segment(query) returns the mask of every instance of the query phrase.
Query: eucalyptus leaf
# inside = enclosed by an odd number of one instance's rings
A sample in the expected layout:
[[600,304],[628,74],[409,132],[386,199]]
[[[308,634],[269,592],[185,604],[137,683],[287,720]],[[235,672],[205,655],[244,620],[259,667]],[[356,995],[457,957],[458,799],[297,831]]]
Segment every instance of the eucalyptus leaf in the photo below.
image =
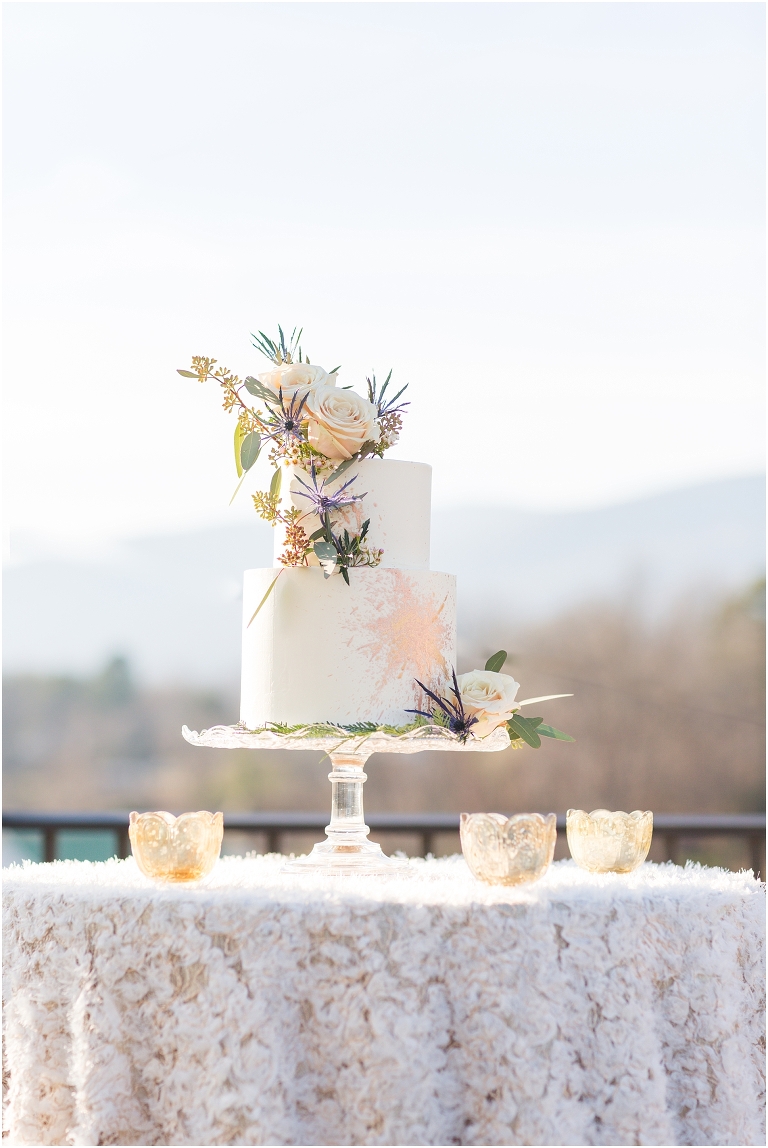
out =
[[248,471],[258,459],[261,447],[261,438],[257,431],[250,431],[244,438],[241,444],[240,451],[240,461],[243,471]]
[[313,542],[324,537],[326,533],[325,527],[321,527],[309,536],[309,541]]
[[343,461],[331,474],[326,480],[327,483],[331,483],[337,479],[357,461],[356,457],[351,458]]
[[240,489],[247,475],[247,471],[243,471],[239,482],[230,500],[229,505],[232,505],[236,496]]
[[255,378],[249,376],[244,381],[244,385],[249,394],[271,403],[276,404],[278,400],[274,392],[264,386]]
[[319,561],[324,562],[335,561],[337,557],[337,552],[335,546],[329,542],[320,540],[315,542],[313,549],[315,554]]
[[249,628],[251,624],[262,608],[275,587],[278,579],[283,572],[283,567],[277,574],[273,580],[250,619],[246,628]]
[[542,724],[537,727],[537,733],[540,735],[568,742],[573,742],[576,740],[569,735],[549,725]]
[[513,732],[515,736],[521,738],[531,747],[536,749],[541,746],[541,741],[536,729],[527,719],[518,714],[508,719],[507,726],[511,736]]
[[506,650],[500,650],[487,660],[485,667],[485,671],[499,673],[507,659],[508,656]]
[[244,435],[243,429],[238,419],[235,425],[234,440],[234,451],[238,478],[242,476],[243,470],[240,459],[240,450]]
[[282,469],[278,466],[273,475],[270,485],[269,492],[270,498],[277,500],[279,499],[281,491],[282,479]]
[[187,370],[177,369],[177,373],[178,373],[182,376],[190,378],[197,378],[199,377],[197,373],[193,372]]

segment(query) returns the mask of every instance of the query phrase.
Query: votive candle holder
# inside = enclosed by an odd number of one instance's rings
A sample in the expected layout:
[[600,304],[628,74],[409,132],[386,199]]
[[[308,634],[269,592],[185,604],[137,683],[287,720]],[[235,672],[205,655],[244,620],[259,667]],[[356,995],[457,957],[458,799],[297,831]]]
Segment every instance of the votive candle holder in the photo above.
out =
[[588,813],[582,810],[568,809],[566,819],[566,833],[570,852],[577,865],[591,872],[629,873],[641,865],[647,857],[651,843],[653,828],[653,815],[651,811],[636,810],[630,813],[600,809]]
[[552,861],[556,842],[556,814],[521,813],[508,817],[495,813],[462,814],[460,820],[460,833],[462,850],[469,869],[476,878],[488,884],[515,885],[536,881],[545,873]]
[[139,813],[134,811],[130,813],[129,836],[133,855],[139,868],[144,875],[156,881],[176,883],[199,880],[210,873],[219,857],[223,836],[223,814],[204,811],[184,813],[177,817],[165,811]]

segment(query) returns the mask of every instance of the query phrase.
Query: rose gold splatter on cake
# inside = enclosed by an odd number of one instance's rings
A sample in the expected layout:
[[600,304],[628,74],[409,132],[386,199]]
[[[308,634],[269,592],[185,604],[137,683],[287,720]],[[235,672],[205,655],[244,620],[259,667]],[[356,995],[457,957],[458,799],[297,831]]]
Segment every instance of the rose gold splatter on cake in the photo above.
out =
[[[376,613],[372,616],[367,611],[364,626],[367,639],[359,647],[371,653],[371,669],[377,671],[377,688],[382,689],[396,679],[406,678],[409,686],[416,677],[432,687],[442,682],[449,671],[445,655],[452,647],[452,628],[443,613],[447,598],[443,596],[438,600],[418,593],[412,580],[402,570],[387,570],[387,585],[383,588],[379,579]],[[418,691],[414,683],[411,695],[415,698]]]

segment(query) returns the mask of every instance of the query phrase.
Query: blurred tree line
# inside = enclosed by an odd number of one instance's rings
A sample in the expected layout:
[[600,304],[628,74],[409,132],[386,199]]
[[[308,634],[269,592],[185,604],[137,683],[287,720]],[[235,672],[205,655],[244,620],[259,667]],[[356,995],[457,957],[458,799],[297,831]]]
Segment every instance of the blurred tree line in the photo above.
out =
[[[541,749],[479,755],[379,756],[369,762],[365,804],[370,811],[552,810],[563,812],[567,807],[650,808],[658,812],[738,812],[764,809],[765,581],[737,596],[710,606],[682,603],[674,613],[652,625],[628,605],[589,604],[537,627],[513,631],[489,617],[460,652],[460,671],[483,665],[489,654],[502,647],[511,652],[505,670],[521,681],[521,697],[571,691],[575,696],[536,707],[546,720],[576,737],[575,744],[546,742]],[[327,810],[329,803],[326,763],[319,765],[316,754],[209,750],[188,746],[179,734],[182,723],[197,729],[238,720],[238,700],[234,692],[138,686],[125,659],[115,658],[93,678],[16,676],[4,679],[4,803],[6,809],[85,810],[130,809]]]

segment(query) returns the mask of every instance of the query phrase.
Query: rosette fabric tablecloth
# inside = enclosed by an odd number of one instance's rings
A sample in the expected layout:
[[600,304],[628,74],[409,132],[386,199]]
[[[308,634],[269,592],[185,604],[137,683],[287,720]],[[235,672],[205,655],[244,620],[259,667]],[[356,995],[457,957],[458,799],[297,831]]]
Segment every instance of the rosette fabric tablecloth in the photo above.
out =
[[8,1142],[17,1144],[390,1145],[763,1144],[763,892],[750,874],[647,864],[631,876],[593,875],[561,861],[537,885],[492,889],[474,882],[461,858],[413,863],[406,878],[335,878],[279,875],[279,858],[223,859],[202,888],[157,888],[141,877],[133,862],[35,864],[5,871],[5,1014]]

